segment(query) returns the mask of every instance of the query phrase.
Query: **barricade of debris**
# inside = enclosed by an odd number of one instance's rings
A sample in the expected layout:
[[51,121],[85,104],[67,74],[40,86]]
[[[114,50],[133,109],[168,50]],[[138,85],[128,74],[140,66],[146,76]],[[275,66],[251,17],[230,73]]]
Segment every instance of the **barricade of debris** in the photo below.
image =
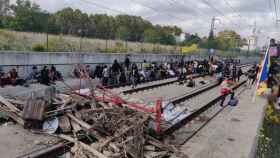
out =
[[111,102],[108,98],[108,93],[106,93],[107,99],[101,89],[96,87],[95,92],[89,90],[89,95],[85,95],[76,91],[72,91],[69,93],[55,93],[55,90],[47,90],[44,97],[14,98],[9,98],[0,96],[0,111],[20,125],[31,132],[41,133],[51,135],[57,137],[60,141],[56,142],[53,147],[47,148],[36,153],[32,152],[33,156],[26,154],[25,157],[39,157],[45,153],[53,151],[62,147],[65,152],[63,152],[65,157],[94,158],[120,158],[124,157],[141,158],[178,157],[188,157],[183,154],[174,146],[164,144],[155,138],[156,132],[151,124],[156,118],[140,110],[136,110],[136,105],[132,108],[126,105],[123,100],[119,101],[117,97],[112,97],[115,102]]

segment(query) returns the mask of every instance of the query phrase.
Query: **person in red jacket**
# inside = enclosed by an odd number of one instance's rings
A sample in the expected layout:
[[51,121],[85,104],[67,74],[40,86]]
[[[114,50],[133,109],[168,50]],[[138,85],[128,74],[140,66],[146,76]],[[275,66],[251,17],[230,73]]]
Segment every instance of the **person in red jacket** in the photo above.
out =
[[232,93],[231,94],[233,98],[234,94],[232,89],[231,88],[231,87],[234,83],[233,81],[228,78],[224,78],[226,79],[221,83],[221,89],[220,93],[222,97],[220,106],[224,107],[223,106],[224,102],[227,95],[228,94]]

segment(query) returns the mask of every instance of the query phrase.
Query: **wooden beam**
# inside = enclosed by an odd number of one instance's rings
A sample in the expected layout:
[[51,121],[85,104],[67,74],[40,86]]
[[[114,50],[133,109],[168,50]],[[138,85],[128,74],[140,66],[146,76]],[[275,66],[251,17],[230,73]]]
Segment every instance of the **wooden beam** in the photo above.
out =
[[81,145],[84,149],[92,153],[93,155],[98,157],[99,158],[109,158],[95,149],[86,144],[76,140],[73,138],[66,135],[61,134],[57,136],[59,137],[70,142],[77,143]]
[[24,121],[21,117],[17,115],[18,114],[12,111],[9,110],[11,109],[6,109],[4,106],[3,108],[0,104],[0,111],[2,111],[8,115],[8,116],[19,124],[23,126],[24,126]]
[[6,106],[12,111],[17,113],[21,111],[17,108],[16,107],[16,106],[10,103],[10,102],[0,95],[0,102]]
[[139,122],[135,125],[133,125],[125,129],[120,133],[116,134],[115,136],[111,137],[103,142],[101,146],[100,145],[101,150],[111,142],[117,138],[118,138],[125,134],[132,129],[133,129],[146,122],[149,118],[149,117],[148,115],[144,115],[144,118]]
[[100,136],[100,134],[95,131],[93,131],[91,125],[90,125],[87,123],[81,120],[80,120],[70,113],[65,114],[71,119],[77,123],[86,131],[92,134],[99,140],[103,139],[102,138],[102,136]]

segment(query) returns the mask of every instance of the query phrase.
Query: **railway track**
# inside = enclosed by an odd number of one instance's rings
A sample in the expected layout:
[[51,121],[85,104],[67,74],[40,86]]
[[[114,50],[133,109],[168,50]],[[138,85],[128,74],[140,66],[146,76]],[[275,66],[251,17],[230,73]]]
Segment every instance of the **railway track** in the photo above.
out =
[[[170,85],[176,83],[178,83],[179,82],[176,76],[175,78],[173,78],[168,81],[162,80],[164,82],[161,82],[145,86],[140,86],[136,88],[129,89],[121,91],[121,93],[126,94],[130,94],[139,92],[147,90],[151,90],[152,89],[161,87]],[[192,76],[194,79],[197,78],[206,76],[206,74],[197,74]],[[188,79],[191,77],[189,76],[186,78]]]
[[[215,95],[219,90],[217,82],[211,82],[211,83],[201,86],[183,95],[174,97],[169,100],[177,107],[180,108],[182,113],[172,120],[174,122],[162,132],[162,138],[165,137],[164,141],[168,142],[171,144],[183,144],[190,139],[210,121],[221,111],[226,107],[222,108],[217,106],[221,98],[220,96]],[[54,145],[48,148],[51,153],[56,153],[53,151],[65,148],[65,142]],[[179,81],[170,81],[164,84],[160,84],[159,86],[154,86],[136,91],[137,92],[141,92],[145,90],[148,90],[168,85],[172,82],[171,85]],[[206,117],[209,119],[206,119],[199,124],[192,128],[188,125],[194,121],[197,121],[197,118],[204,118]],[[245,81],[242,81],[235,86],[234,89],[237,89],[245,83]],[[40,157],[45,154],[39,153],[33,153],[34,155],[30,157]],[[200,98],[205,98],[211,101],[204,105],[205,101]],[[193,109],[192,109],[186,104],[192,105]],[[191,113],[184,113],[188,115],[185,115],[182,114],[187,111]],[[249,65],[242,65],[242,67],[246,67]],[[201,97],[201,94],[205,94],[204,97]],[[199,107],[195,105],[203,105]],[[202,115],[206,113],[208,115]],[[130,93],[135,93],[134,91]],[[69,143],[68,145],[72,146]],[[181,118],[182,119],[176,119]]]
[[[139,85],[138,86],[137,88],[131,88],[125,89],[120,91],[120,93],[126,94],[130,94],[137,93],[143,91],[149,90],[169,85],[178,83],[180,81],[176,78],[178,77],[174,77],[174,78],[165,79],[161,80],[157,80],[158,83],[147,85],[145,85],[156,81],[147,82]],[[209,76],[208,74],[195,74],[191,77],[194,79],[202,77]],[[252,65],[250,64],[243,64],[239,66],[237,67],[247,67]],[[188,79],[192,76],[188,76],[187,79]],[[120,88],[119,86],[118,88]]]
[[[194,92],[188,95],[177,98],[171,101],[174,105],[174,107],[181,110],[181,113],[174,118],[169,120],[169,125],[162,131],[161,138],[167,143],[177,145],[181,145],[188,141],[194,136],[205,126],[222,111],[226,108],[226,106],[222,107],[220,106],[220,102],[222,98],[219,94],[219,88],[216,84],[212,84]],[[243,80],[232,87],[236,91],[240,91],[240,87],[241,87],[247,82],[243,77]],[[229,100],[228,96],[225,103]]]

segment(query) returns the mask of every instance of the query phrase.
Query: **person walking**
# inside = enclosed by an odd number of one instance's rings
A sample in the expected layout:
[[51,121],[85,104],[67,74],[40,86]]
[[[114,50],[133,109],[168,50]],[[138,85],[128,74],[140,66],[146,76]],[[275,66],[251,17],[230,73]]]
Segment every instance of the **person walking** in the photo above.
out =
[[220,105],[221,107],[225,106],[223,105],[227,95],[230,94],[231,94],[232,97],[234,97],[234,93],[232,89],[231,90],[231,86],[232,86],[234,82],[228,78],[226,78],[221,84],[221,89],[220,93],[222,98],[221,101]]

